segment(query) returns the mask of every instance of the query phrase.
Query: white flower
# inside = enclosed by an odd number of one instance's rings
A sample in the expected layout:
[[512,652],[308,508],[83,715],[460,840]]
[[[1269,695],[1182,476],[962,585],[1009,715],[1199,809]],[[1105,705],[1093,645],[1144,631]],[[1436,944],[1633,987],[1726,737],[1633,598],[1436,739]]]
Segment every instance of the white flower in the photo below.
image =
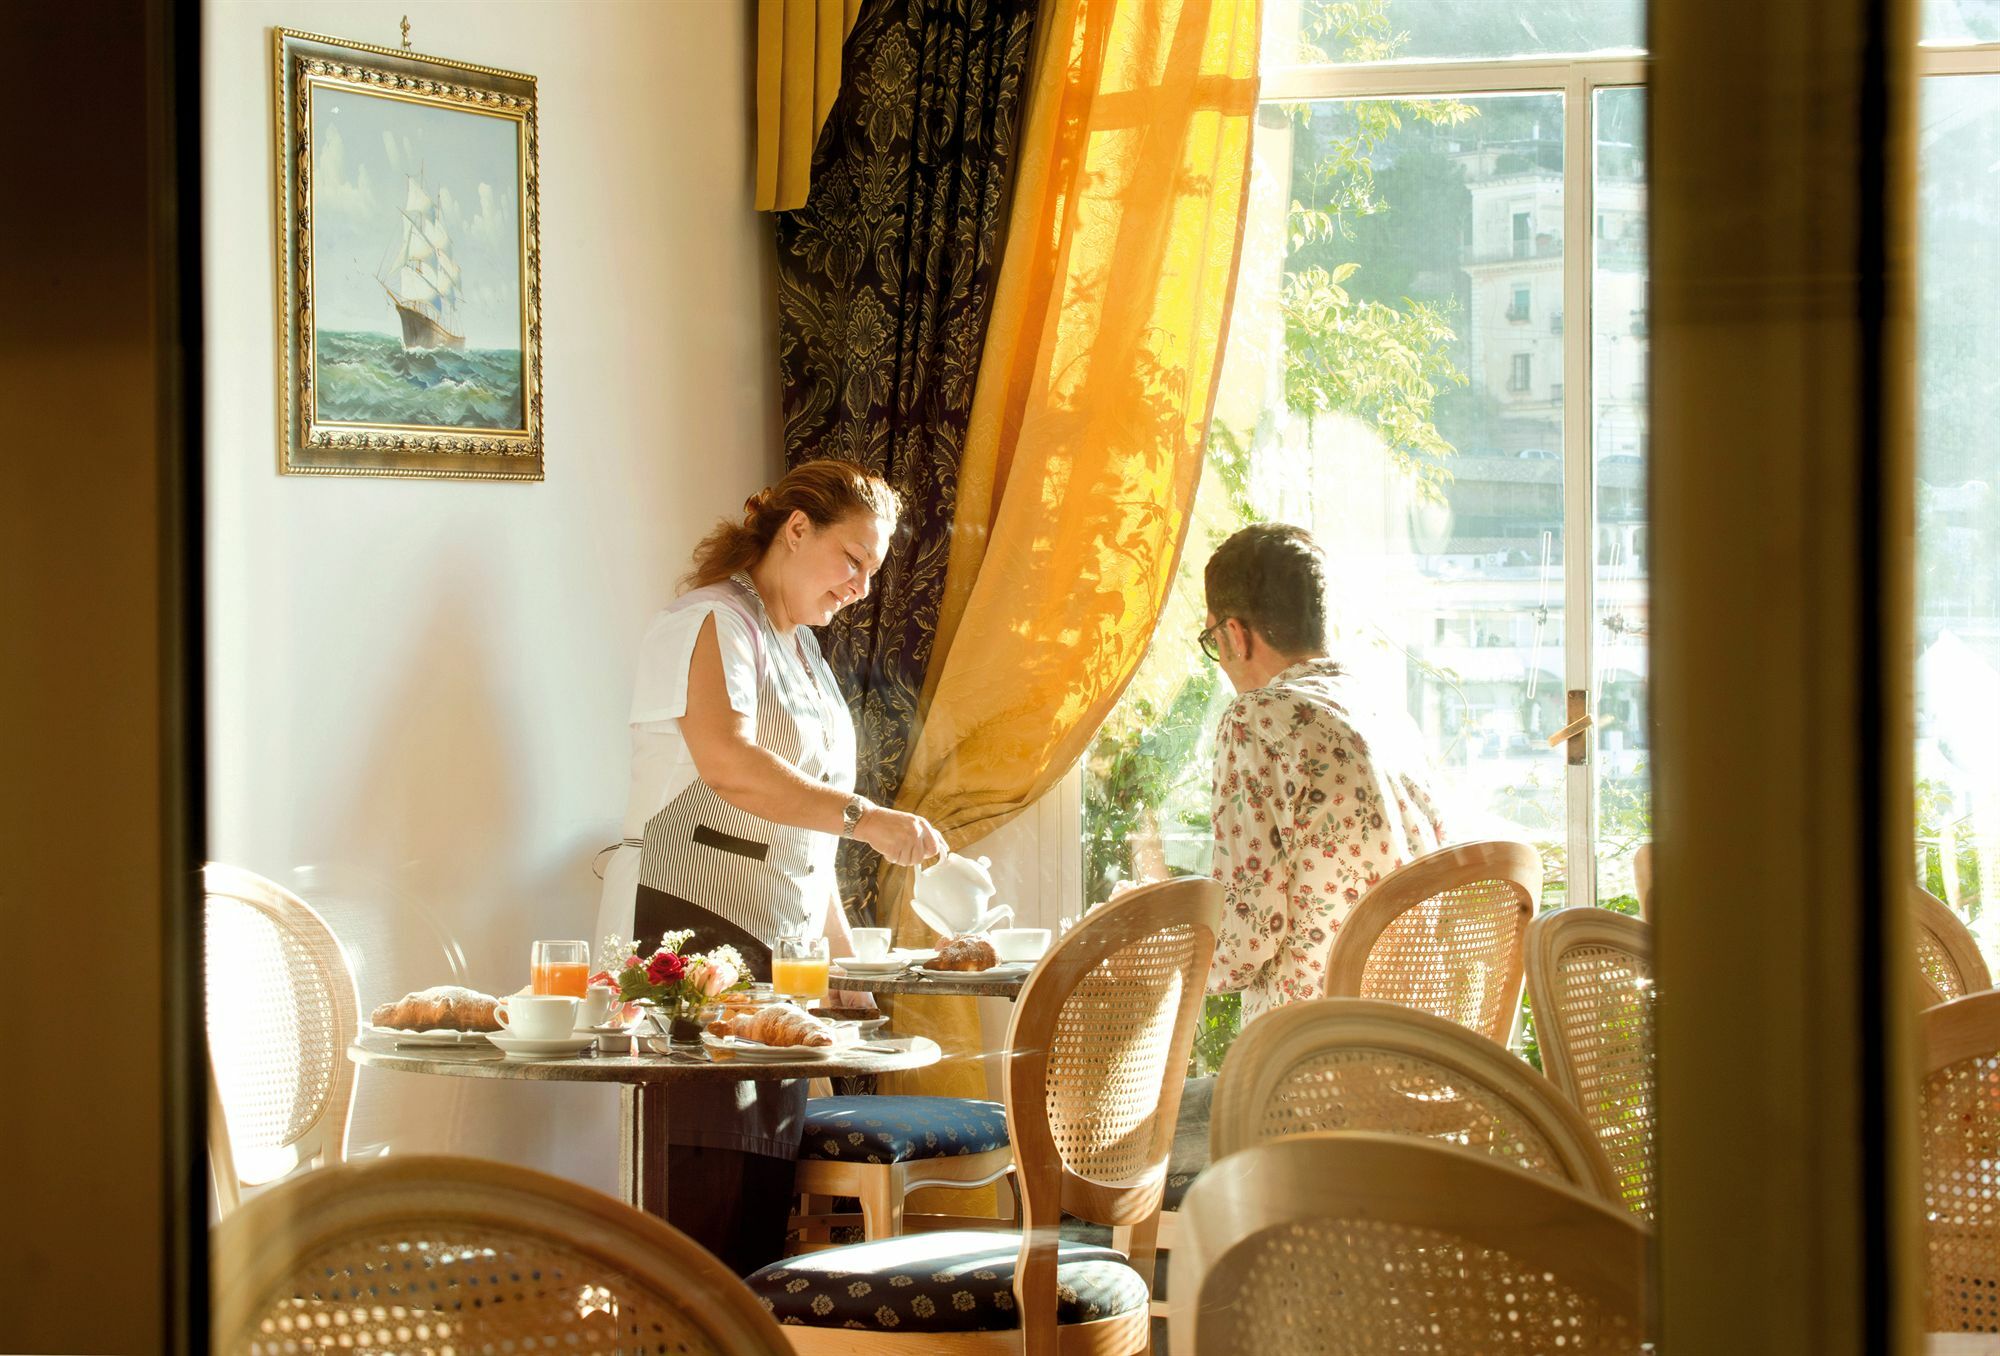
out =
[[658,949],[678,954],[683,946],[691,939],[694,934],[692,929],[676,930],[663,933]]
[[625,960],[631,953],[620,934],[613,932],[605,935],[600,942],[597,957],[597,969],[615,974],[623,969]]
[[722,944],[707,952],[703,959],[712,967],[718,968],[729,967],[739,978],[749,973],[749,967],[738,950],[731,945]]

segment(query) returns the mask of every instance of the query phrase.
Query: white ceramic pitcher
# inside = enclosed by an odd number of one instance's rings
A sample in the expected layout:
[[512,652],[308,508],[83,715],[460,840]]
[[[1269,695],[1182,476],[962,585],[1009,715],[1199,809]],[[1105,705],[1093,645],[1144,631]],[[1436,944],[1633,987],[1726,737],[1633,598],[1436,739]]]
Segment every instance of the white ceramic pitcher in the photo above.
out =
[[986,907],[997,890],[990,873],[991,859],[947,854],[941,861],[917,873],[912,904],[919,917],[945,938],[982,932],[1014,919],[1011,906]]

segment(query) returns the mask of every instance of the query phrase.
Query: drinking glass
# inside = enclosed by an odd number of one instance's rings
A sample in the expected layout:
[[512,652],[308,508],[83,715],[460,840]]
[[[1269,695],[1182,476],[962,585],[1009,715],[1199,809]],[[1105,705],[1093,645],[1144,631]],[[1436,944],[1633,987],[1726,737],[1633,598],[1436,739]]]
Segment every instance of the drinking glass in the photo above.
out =
[[588,943],[580,940],[534,941],[531,952],[531,993],[561,995],[582,999],[587,995],[589,968]]
[[829,947],[826,937],[780,936],[775,945],[772,964],[772,986],[775,991],[801,1000],[824,999],[829,989]]

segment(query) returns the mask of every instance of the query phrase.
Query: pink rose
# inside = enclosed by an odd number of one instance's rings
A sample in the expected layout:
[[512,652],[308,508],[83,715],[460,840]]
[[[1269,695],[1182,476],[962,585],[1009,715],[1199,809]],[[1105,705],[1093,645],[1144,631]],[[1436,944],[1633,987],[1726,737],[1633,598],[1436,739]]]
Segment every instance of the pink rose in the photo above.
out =
[[701,964],[691,971],[689,977],[705,997],[713,998],[735,986],[739,978],[733,966],[724,961],[711,964]]
[[653,957],[646,967],[647,978],[653,984],[663,986],[679,982],[686,972],[686,961],[676,953],[660,952]]

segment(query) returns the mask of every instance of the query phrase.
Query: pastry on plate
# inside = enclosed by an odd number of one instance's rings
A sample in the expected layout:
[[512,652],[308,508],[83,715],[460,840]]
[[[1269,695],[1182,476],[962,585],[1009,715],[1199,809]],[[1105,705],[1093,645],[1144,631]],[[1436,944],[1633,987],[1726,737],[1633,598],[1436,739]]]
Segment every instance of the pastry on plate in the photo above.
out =
[[413,992],[399,1000],[377,1006],[370,1015],[374,1026],[408,1031],[451,1030],[471,1032],[496,1032],[502,1029],[494,1014],[497,998],[465,987],[446,985]]
[[971,936],[954,938],[941,948],[936,958],[924,967],[929,970],[978,972],[992,968],[999,962],[992,944],[982,937]]
[[769,1005],[755,1011],[735,1012],[711,1022],[706,1029],[710,1034],[722,1037],[731,1036],[769,1046],[831,1047],[834,1043],[832,1028],[791,1003]]

